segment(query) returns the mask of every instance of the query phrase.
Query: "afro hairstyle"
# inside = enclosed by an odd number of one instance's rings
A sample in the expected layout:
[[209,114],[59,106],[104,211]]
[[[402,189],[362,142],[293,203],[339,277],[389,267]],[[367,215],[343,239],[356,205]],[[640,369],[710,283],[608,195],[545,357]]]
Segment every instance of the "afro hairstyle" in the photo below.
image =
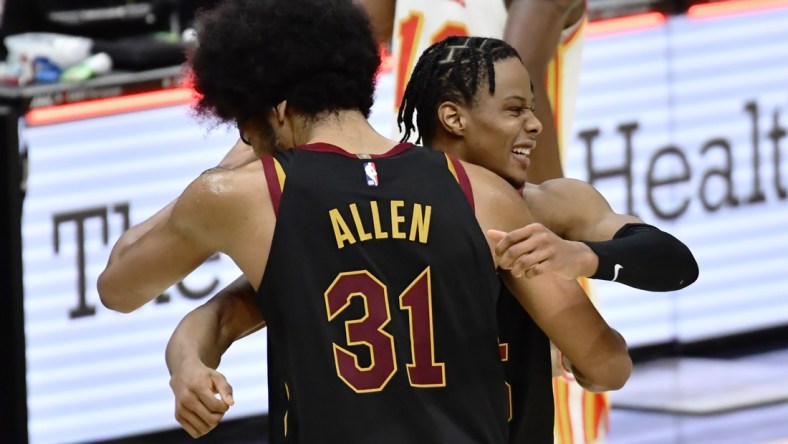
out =
[[198,43],[189,55],[189,74],[197,96],[196,115],[213,118],[226,123],[241,123],[248,119],[261,117],[283,100],[287,100],[289,107],[311,118],[321,113],[345,110],[358,110],[368,117],[373,101],[377,71],[380,65],[380,55],[368,16],[353,0],[225,0],[212,9],[198,11],[196,27]]

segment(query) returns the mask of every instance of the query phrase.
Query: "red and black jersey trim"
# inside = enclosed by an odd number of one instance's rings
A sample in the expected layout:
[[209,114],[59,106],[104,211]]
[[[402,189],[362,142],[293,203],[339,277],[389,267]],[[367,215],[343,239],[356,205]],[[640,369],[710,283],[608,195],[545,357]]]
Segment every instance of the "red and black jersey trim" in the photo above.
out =
[[446,153],[448,167],[460,186],[468,201],[472,209],[475,210],[475,206],[471,183],[466,171],[461,162],[455,157]]
[[278,160],[268,154],[260,158],[264,172],[275,215],[278,217],[278,213],[285,181],[285,173]]

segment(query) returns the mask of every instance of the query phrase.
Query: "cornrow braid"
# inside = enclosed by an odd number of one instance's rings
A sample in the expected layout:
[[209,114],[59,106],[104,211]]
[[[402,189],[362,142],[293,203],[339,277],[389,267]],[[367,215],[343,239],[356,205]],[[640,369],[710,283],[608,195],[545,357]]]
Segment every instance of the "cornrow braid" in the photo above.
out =
[[[418,131],[417,143],[433,139],[435,133],[437,120],[436,116],[438,105],[446,100],[466,105],[471,104],[481,85],[486,82],[490,95],[495,93],[495,75],[494,62],[519,56],[515,49],[502,40],[493,38],[453,36],[434,44],[425,50],[418,60],[405,90],[398,114],[397,121],[398,128],[403,134],[401,141],[407,141],[414,132]],[[416,121],[412,121],[415,113]]]

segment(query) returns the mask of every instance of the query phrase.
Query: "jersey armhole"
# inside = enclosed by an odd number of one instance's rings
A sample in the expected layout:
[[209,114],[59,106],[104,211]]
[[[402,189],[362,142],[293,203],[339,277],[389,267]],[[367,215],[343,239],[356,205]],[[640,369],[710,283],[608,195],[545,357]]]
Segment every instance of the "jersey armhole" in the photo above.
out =
[[278,217],[278,213],[285,181],[285,173],[279,161],[270,155],[265,155],[260,158],[263,168],[275,216]]
[[461,162],[456,158],[448,154],[445,154],[448,168],[460,186],[468,201],[472,209],[475,210],[475,206],[473,196],[471,183],[466,171]]

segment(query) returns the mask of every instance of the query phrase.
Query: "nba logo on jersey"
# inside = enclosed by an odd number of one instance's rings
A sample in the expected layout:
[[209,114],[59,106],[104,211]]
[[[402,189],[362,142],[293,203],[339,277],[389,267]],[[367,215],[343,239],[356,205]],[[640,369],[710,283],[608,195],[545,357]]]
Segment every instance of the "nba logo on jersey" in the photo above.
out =
[[366,177],[366,181],[368,186],[378,186],[379,184],[378,174],[374,162],[364,162],[364,169]]

